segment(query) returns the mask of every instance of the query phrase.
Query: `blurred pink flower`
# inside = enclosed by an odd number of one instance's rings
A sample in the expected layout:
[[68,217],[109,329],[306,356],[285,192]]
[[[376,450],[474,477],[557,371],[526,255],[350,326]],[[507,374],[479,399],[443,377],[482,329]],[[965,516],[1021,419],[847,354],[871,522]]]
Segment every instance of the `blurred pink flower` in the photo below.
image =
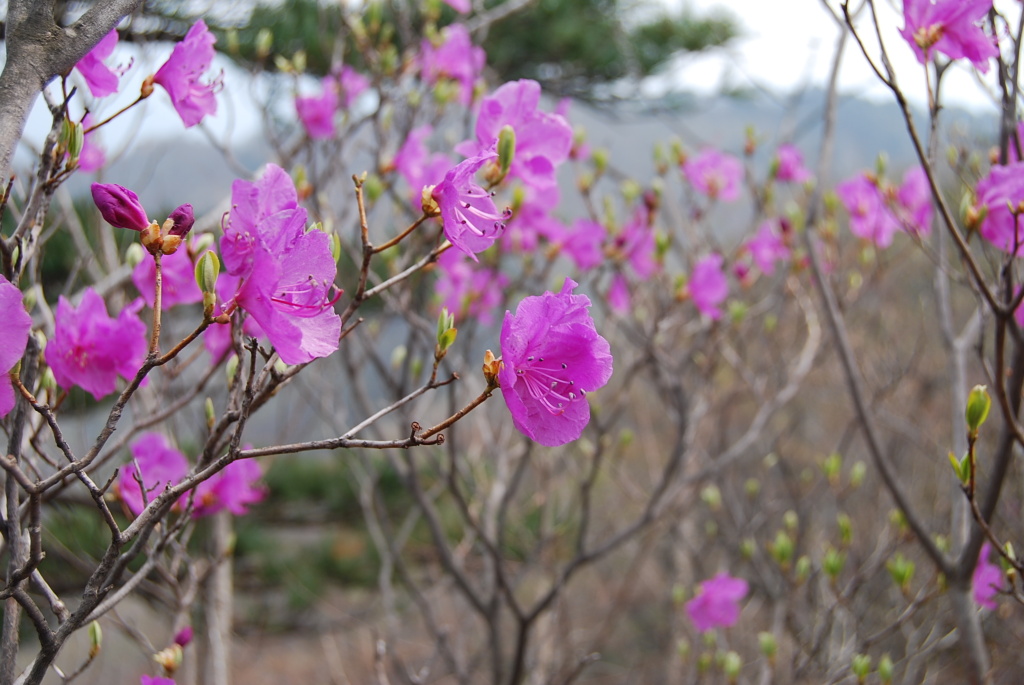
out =
[[222,87],[222,74],[205,83],[200,80],[210,67],[215,53],[213,46],[217,39],[208,29],[204,21],[200,18],[189,30],[182,41],[175,45],[170,56],[153,77],[153,82],[161,85],[168,93],[174,106],[186,128],[196,125],[207,115],[216,115],[217,105],[215,95]]
[[728,282],[722,267],[724,258],[718,254],[710,254],[697,261],[694,266],[689,282],[689,292],[696,308],[703,314],[714,320],[718,319],[723,315],[718,306],[728,297]]
[[54,335],[46,347],[46,359],[58,384],[66,389],[77,385],[99,399],[115,390],[118,375],[130,380],[135,376],[145,359],[147,352],[146,326],[138,319],[136,306],[125,307],[116,320],[109,317],[103,298],[90,287],[85,289],[78,307],[74,307],[62,294],[56,307]]
[[436,45],[427,39],[422,40],[419,61],[423,80],[432,85],[444,78],[451,79],[459,84],[459,102],[467,107],[472,102],[475,85],[485,65],[486,57],[484,49],[473,45],[469,32],[464,25],[456,23],[447,26],[440,32],[441,43]]
[[348,65],[343,65],[337,72],[337,83],[340,90],[342,101],[342,106],[348,110],[356,98],[370,87],[371,83],[369,78],[355,70],[354,68]]
[[470,0],[444,0],[445,4],[456,10],[457,12],[465,14],[469,12],[471,8],[470,4]]
[[589,421],[590,409],[586,394],[605,385],[611,376],[613,362],[608,342],[598,334],[588,310],[592,302],[586,296],[573,294],[576,283],[566,278],[561,292],[527,297],[520,302],[515,313],[506,312],[500,336],[502,366],[498,376],[503,397],[517,429],[530,439],[547,446],[561,445],[578,438]]
[[0,321],[5,322],[0,329],[0,392],[0,417],[5,416],[15,406],[15,396],[13,387],[8,377],[8,373],[22,358],[33,321],[25,309],[21,291],[0,274]]
[[560,248],[561,252],[569,256],[580,271],[586,271],[600,265],[605,260],[602,248],[607,233],[603,225],[585,218],[578,218],[571,228],[566,228],[558,238],[551,241]]
[[75,67],[83,77],[92,95],[97,98],[101,98],[117,92],[119,85],[119,79],[127,67],[119,67],[112,69],[106,65],[105,61],[111,56],[118,42],[118,36],[116,28],[100,40],[98,44],[77,63]]
[[1015,216],[1010,210],[1008,205],[1018,206],[1024,202],[1024,162],[1016,162],[1012,164],[993,166],[986,177],[978,182],[976,192],[979,207],[988,208],[979,230],[980,235],[998,248],[1007,252],[1020,255],[1024,236],[1021,230],[1020,222],[1024,221],[1024,217]]
[[432,134],[433,128],[427,124],[411,130],[403,144],[395,155],[393,162],[395,169],[405,180],[410,188],[413,205],[419,210],[422,203],[422,189],[426,186],[436,185],[443,181],[446,173],[452,166],[450,158],[442,153],[430,153],[426,141]]
[[988,71],[990,59],[998,55],[998,48],[995,42],[977,23],[983,20],[992,8],[992,0],[904,0],[904,12],[905,26],[900,32],[923,64],[930,60],[932,48],[953,60],[967,58],[982,74]]
[[656,260],[656,243],[653,229],[650,224],[650,215],[646,207],[640,206],[635,212],[632,219],[614,237],[611,242],[614,254],[631,268],[638,279],[645,280],[651,277],[658,269],[658,264]]
[[770,219],[760,225],[756,235],[746,242],[746,248],[749,252],[754,263],[764,274],[771,275],[774,271],[776,262],[788,260],[791,253],[784,241],[779,230],[780,223],[779,219]]
[[972,576],[972,586],[974,599],[977,604],[988,609],[993,610],[998,607],[995,598],[1005,585],[1003,580],[1004,574],[998,564],[991,563],[989,559],[992,548],[990,542],[985,542],[981,548],[978,562]]
[[926,173],[921,166],[916,166],[907,170],[904,176],[903,181],[896,193],[896,199],[900,207],[899,215],[903,222],[903,227],[916,235],[925,236],[930,235],[933,214],[932,195],[931,190]]
[[[121,469],[118,478],[118,491],[122,500],[131,512],[136,516],[143,511],[146,502],[150,502],[160,495],[166,487],[176,485],[187,475],[189,467],[188,461],[184,454],[172,447],[162,434],[151,432],[140,435],[130,448],[135,463],[128,463]],[[137,473],[146,491],[145,502],[136,475]]]
[[629,311],[631,303],[631,297],[628,283],[624,275],[620,273],[616,273],[613,277],[606,296],[607,301],[612,310],[619,314],[624,314]]
[[309,137],[313,139],[329,139],[335,136],[336,131],[334,116],[339,107],[340,101],[337,82],[333,77],[329,76],[321,80],[322,92],[320,96],[312,96],[296,97],[295,104],[298,116]]
[[[97,141],[98,133],[94,131],[84,134],[83,146],[79,156],[78,169],[84,172],[90,172],[95,171],[103,167],[106,163],[106,155],[104,149]],[[81,122],[84,129],[88,129],[94,123],[91,113],[87,113],[83,118]]]
[[689,182],[701,193],[713,200],[732,201],[738,199],[743,172],[743,166],[739,159],[732,155],[709,148],[703,150],[697,155],[687,160],[683,168],[684,173]]
[[173,679],[160,677],[153,677],[146,675],[142,675],[140,681],[140,685],[175,685],[175,681]]
[[736,623],[740,614],[739,602],[746,596],[749,586],[745,580],[731,577],[728,573],[722,572],[713,578],[700,583],[697,595],[685,604],[685,610],[699,632],[705,632],[717,627],[730,627]]
[[471,317],[477,319],[484,325],[490,325],[493,321],[495,310],[501,302],[505,289],[509,282],[507,276],[494,270],[468,260],[462,252],[455,250],[447,250],[438,259],[438,279],[434,291],[444,307],[460,321]]
[[[203,297],[195,279],[195,267],[186,249],[180,249],[169,255],[163,255],[161,260],[162,282],[161,301],[162,309],[165,310],[176,305],[201,302]],[[145,257],[132,271],[132,281],[148,306],[152,308],[154,304],[155,288],[155,260]]]
[[266,495],[266,489],[258,483],[263,474],[258,461],[254,459],[242,459],[230,463],[225,468],[197,486],[194,506],[193,517],[206,516],[225,510],[236,516],[247,514],[249,505],[260,502]]
[[874,242],[879,248],[891,246],[894,234],[901,228],[898,221],[886,205],[885,200],[876,182],[863,173],[840,184],[836,188],[836,193],[850,214],[850,230],[856,236]]
[[802,154],[796,146],[791,144],[782,144],[776,151],[777,168],[776,173],[776,179],[783,182],[803,183],[811,178],[811,173],[804,167]]

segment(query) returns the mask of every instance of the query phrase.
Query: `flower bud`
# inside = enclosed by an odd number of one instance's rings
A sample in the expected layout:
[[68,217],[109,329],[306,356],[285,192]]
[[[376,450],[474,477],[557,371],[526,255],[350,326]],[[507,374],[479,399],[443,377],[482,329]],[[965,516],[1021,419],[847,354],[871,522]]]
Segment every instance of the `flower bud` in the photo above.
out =
[[857,679],[858,683],[864,683],[871,670],[871,656],[864,654],[856,654],[851,661],[851,670]]
[[216,284],[219,276],[220,266],[220,262],[216,253],[212,251],[207,251],[197,260],[195,268],[195,280],[201,291],[204,295],[208,294],[215,295],[216,289]]
[[143,231],[151,225],[136,193],[118,184],[108,184],[92,183],[91,190],[94,201],[105,221],[115,227],[139,231]]
[[894,665],[892,660],[888,653],[885,653],[880,659],[877,669],[879,677],[884,685],[889,685],[892,683],[894,675]]
[[976,385],[970,392],[967,402],[965,413],[966,420],[969,431],[976,436],[977,432],[980,427],[986,420],[991,407],[991,397],[987,391],[987,387],[983,385]]
[[176,672],[182,661],[183,657],[183,651],[181,646],[177,644],[174,644],[155,654],[153,658],[163,669],[166,674],[172,675]]
[[133,242],[127,247],[125,254],[125,261],[127,265],[133,269],[144,260],[148,258],[145,250],[139,243]]
[[700,493],[700,498],[711,510],[716,512],[721,509],[722,499],[721,493],[718,487],[714,484],[709,484],[702,489]]
[[90,640],[89,658],[91,659],[95,658],[99,653],[102,647],[102,630],[100,624],[94,620],[89,625],[88,630],[89,642]]
[[169,234],[181,238],[185,237],[194,225],[195,219],[192,205],[187,203],[178,207],[169,215],[168,219],[173,222],[169,230]]
[[831,581],[835,582],[838,576],[842,571],[846,562],[846,554],[829,545],[826,550],[822,560],[822,569]]
[[724,656],[722,666],[723,672],[731,683],[735,683],[738,679],[742,669],[743,662],[739,654],[735,651],[729,650]]
[[792,560],[795,549],[793,541],[786,532],[780,530],[777,534],[775,540],[768,545],[769,551],[773,557],[783,568],[787,568]]
[[764,631],[757,634],[760,652],[769,660],[773,660],[777,652],[777,641],[775,637],[771,632]]
[[498,183],[508,174],[510,167],[514,160],[516,144],[516,136],[515,131],[511,125],[505,125],[499,132],[497,147],[500,176]]
[[148,98],[154,92],[155,75],[149,75],[143,82],[140,88],[140,99]]
[[432,194],[435,187],[434,185],[427,185],[422,188],[421,195],[421,208],[425,216],[430,217],[435,217],[440,216],[440,208],[438,203],[434,198]]
[[867,469],[866,464],[862,461],[857,461],[851,468],[849,476],[849,480],[851,488],[859,488],[863,482]]
[[840,512],[836,518],[837,522],[837,526],[839,530],[841,543],[845,547],[850,545],[852,541],[852,520],[850,516],[844,512]]
[[435,360],[440,361],[455,341],[457,334],[457,330],[454,326],[454,315],[449,314],[447,307],[443,307],[437,323],[437,332],[435,354]]
[[184,648],[192,641],[194,633],[192,626],[186,626],[177,632],[174,638],[174,643]]
[[259,30],[256,36],[255,43],[256,55],[259,60],[265,60],[269,55],[273,45],[273,34],[269,28],[264,27]]
[[501,368],[501,359],[495,357],[491,350],[486,350],[483,365],[483,370],[484,376],[489,386],[499,387],[498,374]]
[[901,553],[897,553],[886,563],[886,567],[889,572],[892,579],[900,588],[902,592],[907,592],[914,575],[915,569],[915,565],[913,561],[906,559]]
[[799,524],[799,517],[795,510],[787,510],[783,516],[783,522],[788,531],[794,532],[797,528]]
[[797,559],[794,569],[794,576],[797,583],[801,584],[806,581],[810,574],[811,570],[811,561],[809,557],[805,555],[803,555]]

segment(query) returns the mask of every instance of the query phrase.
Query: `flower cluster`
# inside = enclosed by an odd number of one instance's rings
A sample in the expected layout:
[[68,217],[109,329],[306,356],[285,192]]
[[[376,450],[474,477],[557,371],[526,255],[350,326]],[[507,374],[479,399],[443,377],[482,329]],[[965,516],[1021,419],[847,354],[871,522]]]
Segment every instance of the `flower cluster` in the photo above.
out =
[[348,109],[355,98],[369,87],[368,79],[346,64],[335,74],[328,75],[321,80],[321,94],[317,96],[304,96],[296,97],[295,104],[300,121],[311,139],[330,139],[336,135],[335,116],[340,109]]
[[419,57],[419,64],[423,80],[432,85],[443,79],[449,79],[458,84],[458,101],[463,105],[467,106],[472,102],[475,86],[484,68],[486,59],[483,49],[473,45],[469,32],[463,24],[452,24],[443,29],[436,43],[425,38],[422,42]]
[[880,248],[890,247],[896,233],[902,230],[921,236],[930,234],[933,213],[930,188],[924,172],[919,166],[908,170],[900,187],[895,189],[884,186],[883,182],[874,175],[863,173],[836,186],[836,193],[850,215],[850,229],[857,237],[874,242]]
[[299,206],[295,186],[286,172],[272,163],[257,181],[236,180],[232,187],[232,201],[221,241],[221,253],[227,274],[235,279],[237,289],[229,301],[248,313],[259,325],[286,364],[301,364],[330,354],[338,348],[341,326],[340,318],[334,310],[331,297],[336,271],[327,234],[319,230],[306,230],[307,211]]

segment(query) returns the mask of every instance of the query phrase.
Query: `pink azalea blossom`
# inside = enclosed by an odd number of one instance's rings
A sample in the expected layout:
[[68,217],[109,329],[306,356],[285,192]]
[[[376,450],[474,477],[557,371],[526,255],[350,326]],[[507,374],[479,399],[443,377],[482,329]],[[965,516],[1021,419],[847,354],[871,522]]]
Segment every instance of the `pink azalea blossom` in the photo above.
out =
[[625,314],[629,310],[631,302],[631,297],[628,283],[624,275],[617,273],[612,278],[606,298],[608,303],[612,310],[619,314]]
[[891,246],[894,234],[900,229],[899,223],[886,204],[885,200],[876,182],[863,173],[856,177],[839,184],[836,188],[836,193],[850,214],[850,230],[856,236],[874,242],[879,248]]
[[[163,310],[181,304],[189,304],[201,302],[203,297],[195,279],[195,268],[188,250],[180,249],[169,255],[163,255],[161,260],[162,282],[161,298]],[[132,271],[132,280],[147,305],[152,308],[154,304],[155,292],[155,263],[153,259],[146,258],[141,260]]]
[[85,80],[88,87],[93,96],[97,98],[102,98],[117,92],[119,85],[119,79],[125,68],[119,67],[112,69],[106,65],[105,61],[111,56],[118,42],[118,35],[116,29],[109,32],[98,44],[77,63],[75,67]]
[[356,98],[370,87],[371,83],[367,77],[348,65],[343,65],[337,72],[337,83],[341,93],[342,105],[345,109],[349,109]]
[[740,614],[739,602],[747,595],[749,587],[745,580],[732,577],[723,571],[711,579],[703,581],[696,596],[685,604],[685,611],[699,632],[704,632],[719,627],[730,627],[736,623]]
[[933,49],[954,60],[966,57],[982,74],[988,71],[990,59],[998,55],[998,48],[992,38],[986,35],[978,23],[983,20],[992,8],[992,0],[904,0],[904,11],[905,27],[899,31],[914,51],[919,61],[925,65],[931,58]]
[[1004,574],[999,565],[991,562],[990,557],[993,548],[989,542],[985,542],[980,550],[979,559],[972,576],[972,587],[974,600],[980,606],[992,610],[998,608],[995,598],[1004,586]]
[[632,220],[624,226],[612,241],[613,252],[628,265],[639,279],[644,280],[649,278],[657,271],[658,265],[656,258],[656,243],[654,233],[650,224],[650,214],[646,208],[640,206],[635,213]]
[[432,196],[439,206],[445,235],[454,246],[476,260],[475,254],[488,249],[505,229],[505,222],[512,216],[509,209],[499,213],[490,194],[475,182],[474,176],[479,169],[487,163],[497,159],[497,152],[493,150],[465,160],[448,171],[443,181],[434,188]]
[[469,156],[477,155],[491,148],[503,127],[510,124],[516,135],[515,155],[509,172],[510,176],[521,179],[525,184],[537,188],[555,186],[557,167],[567,160],[573,144],[573,130],[563,116],[553,113],[546,113],[538,109],[541,91],[540,84],[531,80],[520,80],[504,84],[481,101],[475,129],[476,139],[459,144],[456,149],[459,153]]
[[459,102],[467,107],[472,102],[475,85],[485,65],[486,57],[483,49],[474,45],[466,27],[461,24],[451,24],[441,31],[441,43],[436,45],[426,38],[422,41],[419,59],[419,64],[423,80],[432,85],[443,79],[449,79],[459,84]]
[[780,223],[777,218],[763,222],[760,226],[755,237],[747,241],[746,248],[749,252],[754,263],[762,272],[768,275],[774,273],[776,262],[788,260],[791,253],[789,248],[785,243],[780,233]]
[[791,144],[783,144],[776,150],[776,160],[777,164],[775,178],[780,182],[804,183],[811,178],[811,174],[804,166],[802,154],[796,146]]
[[193,516],[198,517],[210,515],[225,510],[236,516],[247,514],[249,505],[260,502],[266,495],[266,489],[257,483],[263,475],[258,461],[250,458],[232,462],[222,470],[197,486],[195,499]]
[[434,291],[444,307],[459,320],[475,318],[485,325],[490,325],[493,321],[494,311],[502,301],[503,293],[509,282],[507,276],[499,272],[467,260],[464,254],[455,250],[448,250],[438,258],[438,280]]
[[297,97],[295,101],[296,108],[300,121],[311,139],[326,139],[333,138],[336,133],[334,116],[339,107],[340,101],[337,81],[329,75],[322,80],[322,94],[318,96]]
[[981,236],[1001,250],[1019,255],[1024,241],[1019,224],[1024,219],[1016,217],[1010,211],[1008,204],[1018,207],[1024,200],[1024,162],[1016,162],[1005,166],[997,165],[992,167],[987,176],[978,182],[976,191],[978,205],[987,208],[987,212],[979,230]]
[[329,355],[337,349],[340,335],[340,319],[333,308],[332,292],[336,269],[327,234],[318,230],[306,230],[306,210],[299,206],[294,184],[286,172],[271,163],[256,183],[238,179],[232,185],[232,202],[221,242],[221,252],[226,273],[239,278],[237,290],[231,300],[256,320],[285,363],[298,364]]
[[470,4],[470,0],[444,0],[445,4],[446,4],[458,12],[464,14],[469,12],[471,8]]
[[501,236],[501,243],[506,250],[527,253],[537,250],[541,239],[544,238],[553,243],[567,231],[564,225],[550,213],[559,203],[559,190],[557,185],[538,189],[530,186],[526,186],[517,210],[508,223],[506,229]]
[[449,157],[442,153],[430,153],[426,143],[433,131],[431,126],[425,125],[411,130],[403,144],[394,157],[393,164],[396,170],[405,180],[409,186],[414,206],[419,210],[422,204],[422,189],[426,186],[435,186],[443,180],[447,171],[453,166]]
[[566,229],[556,240],[552,240],[553,244],[557,245],[563,253],[569,256],[580,271],[585,271],[598,267],[604,260],[602,245],[607,234],[603,225],[585,218],[580,218],[575,221],[571,229]]
[[517,430],[542,445],[557,446],[577,439],[589,421],[591,411],[585,394],[605,385],[612,374],[612,358],[608,342],[598,334],[588,310],[591,304],[588,297],[571,293],[577,284],[570,279],[566,279],[561,292],[523,298],[515,313],[506,312],[500,338],[502,363],[498,378],[504,399]]
[[151,432],[141,435],[130,448],[135,463],[129,463],[120,470],[118,481],[118,491],[122,500],[134,516],[142,512],[146,505],[135,474],[139,474],[146,491],[145,502],[150,502],[160,495],[166,487],[175,485],[187,476],[189,465],[186,456],[170,445],[167,439],[162,434]]
[[696,308],[703,314],[714,320],[720,319],[722,312],[718,305],[725,301],[728,295],[728,282],[723,269],[723,257],[718,254],[710,254],[697,261],[693,268],[689,283],[689,292]]
[[109,317],[103,298],[91,288],[86,288],[78,306],[74,307],[64,296],[60,297],[55,314],[55,331],[46,348],[46,358],[58,384],[63,387],[79,386],[99,399],[115,390],[118,375],[128,379],[133,378],[141,366],[147,354],[146,326],[138,319],[135,306],[123,308],[117,319]]
[[684,174],[694,188],[712,200],[731,201],[738,199],[743,172],[743,166],[739,159],[732,155],[708,148],[686,161],[683,168]]
[[24,307],[21,291],[0,274],[0,318],[4,323],[0,328],[0,373],[4,374],[0,380],[0,417],[6,416],[13,408],[15,404],[14,388],[9,380],[8,373],[22,358],[33,321]]
[[904,176],[903,181],[896,193],[896,199],[899,205],[899,215],[903,222],[905,228],[916,235],[925,236],[930,235],[933,214],[932,195],[931,190],[926,173],[921,166],[916,166],[907,170]]
[[[78,169],[84,172],[93,172],[103,167],[106,163],[106,156],[105,151],[101,145],[97,142],[98,135],[97,131],[85,133],[83,140],[83,145],[79,154]],[[87,113],[83,118],[81,122],[83,129],[88,129],[94,122],[91,114]]]
[[206,82],[200,80],[210,67],[215,53],[213,46],[217,39],[208,29],[204,21],[200,18],[189,30],[182,41],[175,45],[170,56],[153,77],[153,82],[162,86],[168,93],[174,106],[186,128],[196,125],[207,115],[216,115],[217,105],[215,95],[222,86],[222,77],[218,76]]
[[146,675],[142,675],[140,681],[140,685],[175,685],[175,681],[173,679],[160,677],[153,677]]

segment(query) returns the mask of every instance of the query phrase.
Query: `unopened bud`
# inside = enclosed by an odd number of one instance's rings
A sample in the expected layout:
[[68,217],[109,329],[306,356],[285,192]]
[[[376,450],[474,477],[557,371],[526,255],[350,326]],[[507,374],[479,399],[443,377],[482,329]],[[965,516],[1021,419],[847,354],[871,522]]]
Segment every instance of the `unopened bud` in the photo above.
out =
[[440,216],[440,206],[432,194],[435,188],[435,185],[428,185],[423,187],[421,194],[421,208],[425,216],[430,217],[435,217]]
[[515,131],[511,125],[505,125],[499,132],[497,147],[498,157],[498,163],[501,174],[500,182],[508,173],[515,156],[516,140],[516,135]]
[[976,385],[970,392],[967,402],[965,413],[966,422],[969,430],[972,434],[976,435],[978,430],[987,418],[991,407],[991,397],[987,391],[987,387],[983,385]]
[[822,560],[822,569],[829,578],[834,582],[845,566],[846,560],[846,554],[829,545],[826,550]]
[[888,653],[885,653],[880,659],[877,668],[878,675],[883,685],[889,685],[892,683],[894,675],[894,664]]
[[90,643],[89,656],[91,659],[96,657],[99,653],[102,647],[102,640],[103,638],[102,629],[99,623],[94,620],[89,624],[88,633]]
[[484,357],[483,367],[483,374],[489,386],[499,387],[498,374],[501,368],[501,359],[495,357],[491,350],[486,350]]
[[722,666],[723,672],[731,684],[735,683],[738,679],[741,672],[743,664],[742,659],[736,651],[729,650],[724,656]]
[[801,584],[806,581],[810,574],[812,566],[810,558],[805,555],[803,555],[797,559],[794,569],[794,577],[797,583]]
[[204,406],[204,412],[208,430],[212,430],[216,421],[216,414],[214,405],[212,399],[208,397],[205,401]]
[[757,634],[760,652],[767,658],[770,660],[774,659],[777,652],[777,641],[774,635],[770,632],[765,631]]
[[851,661],[851,670],[857,679],[858,683],[864,683],[871,670],[871,656],[864,654],[856,654]]
[[133,242],[128,247],[125,254],[125,262],[133,269],[145,259],[149,258],[144,248],[138,243]]
[[700,493],[701,500],[713,511],[718,511],[721,509],[722,499],[721,493],[718,487],[714,484],[709,484],[702,489]]
[[173,675],[181,664],[183,657],[183,651],[181,646],[177,644],[174,644],[155,654],[153,658],[163,669],[166,674]]
[[194,275],[196,283],[200,290],[204,295],[204,306],[205,304],[205,295],[209,294],[215,297],[216,291],[216,286],[221,266],[219,258],[216,253],[211,250],[203,253],[196,263]]
[[274,39],[273,34],[269,28],[264,27],[259,30],[256,36],[255,43],[256,56],[260,60],[266,59],[269,55],[272,48]]
[[858,488],[862,484],[866,474],[867,469],[866,464],[862,461],[857,461],[851,468],[849,476],[849,480],[851,488]]
[[140,88],[140,99],[148,98],[154,91],[154,86],[155,82],[154,75],[149,75],[143,82]]
[[192,228],[195,222],[193,207],[190,203],[186,203],[179,206],[169,215],[168,220],[171,224],[168,230],[169,235],[175,236],[182,238],[186,236]]

